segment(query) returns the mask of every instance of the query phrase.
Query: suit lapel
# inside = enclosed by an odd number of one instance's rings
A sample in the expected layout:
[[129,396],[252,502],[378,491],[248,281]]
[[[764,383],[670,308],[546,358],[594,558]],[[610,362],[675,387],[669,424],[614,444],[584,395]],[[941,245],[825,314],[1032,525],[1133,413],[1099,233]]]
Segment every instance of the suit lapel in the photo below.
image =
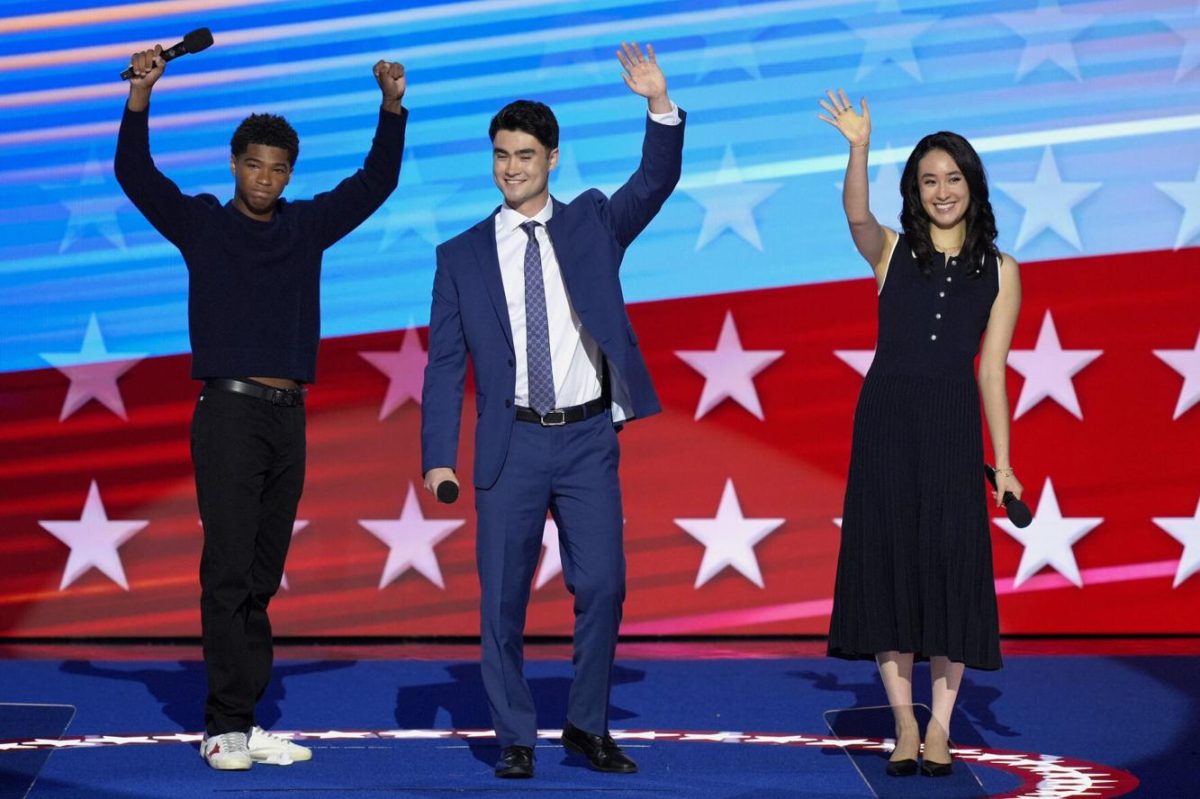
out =
[[498,258],[495,234],[495,213],[475,227],[475,233],[472,237],[472,244],[476,253],[476,262],[479,267],[484,285],[496,313],[510,350],[514,351],[513,338]]
[[574,291],[576,260],[570,250],[571,236],[568,231],[568,223],[565,204],[552,197],[554,212],[546,226],[547,234],[553,247],[565,288],[573,308],[578,313],[586,313],[589,298]]

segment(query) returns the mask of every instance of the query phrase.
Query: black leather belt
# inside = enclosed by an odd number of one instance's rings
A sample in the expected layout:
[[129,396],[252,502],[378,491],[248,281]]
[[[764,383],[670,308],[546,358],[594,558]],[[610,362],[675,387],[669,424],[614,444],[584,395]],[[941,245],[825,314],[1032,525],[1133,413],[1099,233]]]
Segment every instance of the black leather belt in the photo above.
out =
[[223,391],[242,394],[266,401],[278,406],[292,407],[303,404],[307,392],[306,388],[288,389],[281,389],[243,380],[223,378],[219,379],[214,379],[205,380],[205,387]]
[[603,396],[583,404],[561,409],[552,410],[540,415],[530,407],[516,406],[516,419],[520,421],[540,423],[543,427],[557,426],[582,421],[602,413],[608,407],[608,403]]

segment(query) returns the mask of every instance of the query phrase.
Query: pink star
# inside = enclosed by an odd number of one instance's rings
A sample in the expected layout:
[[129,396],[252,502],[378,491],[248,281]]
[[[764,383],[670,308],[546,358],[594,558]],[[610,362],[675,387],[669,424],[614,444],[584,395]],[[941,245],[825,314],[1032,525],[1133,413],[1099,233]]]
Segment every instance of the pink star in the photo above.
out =
[[1173,419],[1177,419],[1200,401],[1200,336],[1198,335],[1195,347],[1190,350],[1154,350],[1153,354],[1181,375],[1184,379],[1175,409]]
[[1102,350],[1063,350],[1051,313],[1047,309],[1034,350],[1011,350],[1008,357],[1008,364],[1025,378],[1013,419],[1019,418],[1042,400],[1048,398],[1053,399],[1081,421],[1083,416],[1072,380],[1073,376],[1102,354]]
[[405,332],[399,351],[366,351],[358,353],[389,378],[389,385],[379,415],[380,422],[410,399],[420,405],[423,386],[423,377],[428,358],[426,351],[422,348],[415,328],[408,328]]
[[128,419],[117,383],[120,376],[138,362],[146,357],[146,353],[115,353],[107,351],[98,323],[96,315],[91,314],[80,351],[75,353],[52,352],[40,353],[41,357],[69,378],[70,384],[60,415],[60,422],[66,419],[91,399],[95,399],[123,420]]
[[553,578],[562,571],[559,533],[556,522],[551,518],[547,518],[544,527],[542,545],[544,551],[534,585],[534,590],[539,590]]
[[359,520],[359,524],[389,546],[389,552],[378,589],[384,588],[411,568],[416,570],[439,588],[444,589],[444,582],[434,549],[435,545],[464,524],[464,519],[426,519],[423,515],[414,486],[410,481],[404,506],[399,519]]
[[783,351],[749,351],[743,349],[732,313],[727,311],[715,350],[709,351],[676,351],[676,355],[705,377],[705,383],[695,416],[695,421],[700,419],[725,399],[733,399],[760,420],[765,418],[753,380],[757,374],[783,355]]
[[39,526],[71,548],[60,585],[60,591],[68,587],[91,568],[95,567],[128,592],[129,587],[117,549],[147,525],[148,520],[126,521],[110,521],[107,516],[96,481],[92,480],[81,516],[78,521],[39,521]]

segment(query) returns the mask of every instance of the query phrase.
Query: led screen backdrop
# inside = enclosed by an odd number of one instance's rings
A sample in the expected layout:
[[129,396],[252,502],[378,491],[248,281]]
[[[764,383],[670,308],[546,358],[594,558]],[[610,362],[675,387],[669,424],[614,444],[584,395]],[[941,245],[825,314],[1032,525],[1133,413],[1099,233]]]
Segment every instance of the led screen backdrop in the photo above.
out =
[[[125,88],[116,78],[131,52],[208,25],[217,41],[210,50],[173,62],[154,94],[150,134],[158,165],[186,191],[230,197],[227,139],[249,111],[285,113],[303,141],[290,197],[312,196],[357,168],[370,142],[379,95],[369,68],[381,56],[407,63],[411,114],[401,185],[385,207],[325,256],[319,381],[311,392],[309,478],[275,615],[277,633],[297,635],[470,635],[476,633],[473,494],[448,507],[420,492],[418,420],[434,247],[495,208],[486,125],[500,105],[522,95],[551,103],[562,123],[562,159],[551,188],[563,200],[592,185],[611,191],[636,167],[645,104],[625,90],[613,52],[622,38],[655,43],[674,98],[689,113],[683,182],[625,260],[625,295],[666,411],[621,433],[629,574],[625,634],[819,633],[826,630],[854,403],[874,345],[874,283],[852,247],[839,203],[846,148],[838,133],[816,119],[818,95],[831,86],[869,97],[873,113],[872,196],[877,217],[895,226],[899,169],[915,140],[931,130],[952,129],[971,137],[987,162],[1002,248],[1021,261],[1026,297],[1009,364],[1015,461],[1036,521],[1023,533],[992,527],[998,592],[1005,632],[1200,632],[1200,7],[1190,0],[952,2],[777,0],[399,3],[212,0],[98,6],[71,2],[2,4],[0,40],[0,636],[168,636],[197,634],[199,531],[188,456],[188,425],[198,386],[188,379],[185,270],[176,251],[141,218],[114,182],[111,164]],[[571,622],[553,528],[549,525],[530,610],[530,633],[567,633]],[[473,412],[469,389],[459,467],[469,485]]]

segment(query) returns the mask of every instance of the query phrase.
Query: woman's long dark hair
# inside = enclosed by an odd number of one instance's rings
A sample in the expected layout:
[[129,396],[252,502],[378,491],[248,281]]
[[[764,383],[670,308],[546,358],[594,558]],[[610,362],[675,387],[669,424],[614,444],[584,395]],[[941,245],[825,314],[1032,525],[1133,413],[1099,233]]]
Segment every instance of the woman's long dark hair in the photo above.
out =
[[941,131],[926,136],[920,140],[909,157],[901,178],[901,192],[903,199],[901,222],[908,244],[925,274],[929,275],[936,251],[929,232],[931,222],[921,202],[918,170],[921,159],[932,150],[943,150],[953,159],[967,182],[970,199],[965,217],[966,235],[958,257],[962,262],[971,266],[970,277],[977,278],[982,275],[992,257],[1000,257],[995,242],[997,234],[993,210],[990,204],[986,173],[977,152],[965,138],[952,132]]

